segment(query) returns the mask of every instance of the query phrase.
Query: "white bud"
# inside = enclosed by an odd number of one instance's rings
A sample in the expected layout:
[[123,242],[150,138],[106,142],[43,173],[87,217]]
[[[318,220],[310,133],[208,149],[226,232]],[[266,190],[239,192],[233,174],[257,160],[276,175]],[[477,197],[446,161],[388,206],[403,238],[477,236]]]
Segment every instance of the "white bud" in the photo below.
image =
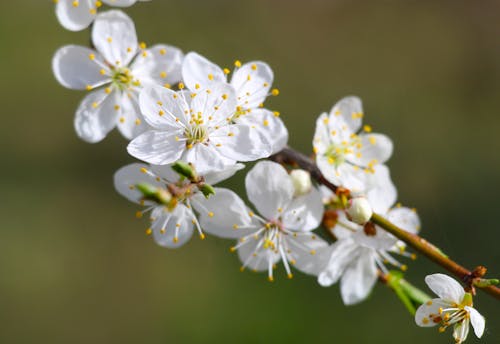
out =
[[300,169],[294,169],[290,174],[291,179],[295,190],[294,195],[298,196],[306,194],[311,190],[312,186],[311,178],[310,177],[310,173],[304,170]]
[[348,205],[346,209],[347,217],[352,221],[358,224],[363,225],[368,222],[371,217],[373,213],[372,209],[368,201],[365,197],[356,197],[349,200]]

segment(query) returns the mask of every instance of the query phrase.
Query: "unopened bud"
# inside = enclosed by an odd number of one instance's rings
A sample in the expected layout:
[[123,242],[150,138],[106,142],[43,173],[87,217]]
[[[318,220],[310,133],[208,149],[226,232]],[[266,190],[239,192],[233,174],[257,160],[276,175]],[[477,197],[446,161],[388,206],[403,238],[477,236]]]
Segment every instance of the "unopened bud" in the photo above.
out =
[[310,178],[310,173],[304,170],[300,169],[294,169],[290,174],[291,179],[295,190],[294,195],[297,196],[303,195],[309,193],[312,187],[311,176]]
[[185,177],[192,181],[197,181],[198,177],[192,165],[181,161],[176,161],[171,167],[172,169],[180,175]]
[[373,213],[372,209],[367,199],[363,197],[356,197],[348,200],[348,205],[346,209],[347,217],[352,221],[358,224],[363,225],[368,222],[371,217]]

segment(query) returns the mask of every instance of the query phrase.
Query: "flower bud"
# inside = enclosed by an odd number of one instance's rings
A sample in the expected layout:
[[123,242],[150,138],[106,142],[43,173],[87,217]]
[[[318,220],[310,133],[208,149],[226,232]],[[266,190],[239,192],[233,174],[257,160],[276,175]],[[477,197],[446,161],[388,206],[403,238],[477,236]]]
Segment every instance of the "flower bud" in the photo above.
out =
[[365,197],[356,197],[349,200],[348,205],[346,209],[347,217],[352,221],[358,224],[363,225],[368,222],[371,217],[373,213],[372,209],[368,201]]
[[290,175],[294,188],[295,189],[294,196],[298,196],[306,194],[311,190],[312,186],[311,178],[310,177],[310,173],[304,170],[300,169],[296,169],[291,172]]

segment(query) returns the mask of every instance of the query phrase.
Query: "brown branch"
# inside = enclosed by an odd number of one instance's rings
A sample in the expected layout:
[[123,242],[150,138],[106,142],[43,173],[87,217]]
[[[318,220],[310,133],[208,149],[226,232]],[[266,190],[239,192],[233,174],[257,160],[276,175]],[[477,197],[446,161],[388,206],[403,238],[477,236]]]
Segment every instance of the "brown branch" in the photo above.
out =
[[[489,286],[481,287],[473,284],[477,277],[476,272],[477,268],[472,272],[449,258],[433,245],[423,238],[415,234],[410,233],[398,227],[378,214],[373,214],[371,221],[404,242],[417,251],[445,269],[460,279],[470,291],[474,292],[474,288],[478,288],[483,290],[494,297],[500,300],[500,288],[493,286]],[[337,192],[337,187],[328,181],[326,179],[316,165],[310,158],[299,152],[289,147],[286,147],[282,150],[269,158],[276,162],[297,166],[309,172],[312,178],[319,183],[324,185],[334,192]]]

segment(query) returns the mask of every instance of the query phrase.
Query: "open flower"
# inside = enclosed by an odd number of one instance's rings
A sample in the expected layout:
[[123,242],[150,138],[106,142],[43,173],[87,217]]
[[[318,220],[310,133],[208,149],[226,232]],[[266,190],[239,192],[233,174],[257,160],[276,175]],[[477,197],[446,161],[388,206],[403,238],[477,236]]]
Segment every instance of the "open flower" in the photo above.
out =
[[71,89],[92,91],[83,100],[76,111],[75,128],[79,137],[89,142],[99,142],[116,126],[126,138],[131,139],[148,128],[139,110],[138,101],[139,90],[144,86],[179,82],[181,75],[182,52],[175,47],[164,45],[155,45],[147,50],[144,43],[138,43],[134,24],[130,18],[121,11],[113,10],[98,15],[92,30],[92,41],[96,50],[74,45],[64,46],[57,51],[52,62],[55,77],[64,86]]
[[234,89],[229,85],[220,83],[214,85],[209,89],[198,92],[181,91],[177,92],[158,86],[149,87],[143,90],[140,95],[140,104],[141,110],[146,120],[152,128],[131,141],[128,147],[128,151],[132,156],[152,164],[161,165],[169,164],[179,160],[193,163],[200,174],[212,170],[221,170],[237,161],[251,161],[266,157],[271,154],[269,145],[263,139],[260,133],[250,126],[231,122],[228,118],[234,111],[236,100]]
[[466,293],[463,288],[457,281],[446,275],[438,273],[426,276],[425,281],[429,287],[439,298],[432,299],[418,308],[415,317],[416,324],[422,327],[430,327],[440,325],[439,331],[443,332],[450,326],[454,326],[453,336],[456,343],[462,343],[467,337],[469,330],[469,324],[471,324],[477,337],[480,338],[483,334],[485,326],[485,319],[478,311],[473,308],[472,297],[471,293]]
[[[114,182],[116,190],[123,196],[133,202],[146,208],[136,213],[139,218],[145,214],[150,213],[151,226],[145,231],[148,235],[152,234],[155,240],[159,245],[170,248],[176,248],[186,243],[191,237],[195,228],[203,239],[204,235],[197,219],[196,213],[204,209],[198,207],[205,198],[197,184],[185,179],[181,179],[178,174],[173,171],[170,166],[150,166],[138,163],[133,163],[122,168],[115,173]],[[210,184],[215,184],[230,177],[238,170],[243,168],[243,164],[236,164],[223,171],[208,173],[204,175],[203,182]],[[144,183],[155,192],[157,200],[145,199],[138,186]]]
[[364,192],[380,165],[390,158],[393,148],[392,142],[386,135],[371,133],[371,127],[366,125],[362,128],[363,109],[360,98],[354,97],[345,97],[335,104],[329,114],[324,113],[317,119],[315,135],[313,141],[313,149],[316,155],[316,162],[319,168],[326,178],[335,185],[344,187],[354,192]]
[[295,190],[291,179],[285,169],[278,164],[267,161],[256,163],[254,168],[247,174],[245,182],[247,194],[249,199],[261,215],[256,214],[245,205],[238,195],[227,189],[216,188],[216,194],[207,200],[201,200],[205,210],[200,213],[200,221],[205,231],[220,237],[238,239],[237,244],[230,249],[238,252],[239,257],[243,264],[241,269],[249,268],[258,271],[268,271],[268,280],[273,281],[273,269],[275,264],[282,261],[288,277],[292,277],[290,265],[294,265],[299,269],[306,272],[312,273],[316,267],[314,256],[318,250],[328,245],[310,231],[319,226],[323,213],[323,207],[320,194],[316,188],[312,188],[309,193],[294,197]]
[[104,4],[111,6],[122,7],[127,7],[132,5],[138,1],[151,1],[149,0],[70,0],[54,0],[56,7],[56,15],[61,25],[65,28],[72,31],[77,31],[82,30],[88,27],[96,17],[98,9]]
[[273,73],[268,64],[260,61],[253,61],[243,64],[239,61],[235,61],[235,69],[229,82],[226,77],[231,71],[226,68],[222,69],[204,57],[194,52],[186,54],[182,69],[183,79],[189,89],[196,92],[202,91],[217,83],[228,83],[234,87],[237,101],[235,111],[229,118],[236,123],[243,123],[255,127],[272,146],[273,153],[282,149],[288,141],[288,131],[279,116],[279,112],[273,112],[263,108],[264,102],[268,95],[276,95],[280,92],[276,89],[271,91],[271,86],[274,78]]
[[[406,265],[402,264],[391,255],[398,254],[414,259],[415,256],[405,251],[405,245],[383,229],[369,222],[363,225],[356,224],[348,219],[344,211],[338,209],[333,234],[337,237],[337,241],[329,247],[318,252],[319,264],[324,264],[317,273],[319,285],[330,286],[340,281],[340,289],[343,302],[347,305],[358,303],[364,300],[369,294],[376,282],[379,268],[383,273],[389,273],[384,264],[389,264],[406,271]],[[420,219],[414,210],[397,205],[391,208],[392,204],[384,209],[378,208],[380,212],[391,222],[409,232],[416,233],[420,230]],[[334,204],[338,201],[335,195],[327,192],[322,189],[325,203]],[[372,196],[370,203],[386,204],[384,199],[378,201]],[[385,197],[383,192],[380,192],[380,197]]]

